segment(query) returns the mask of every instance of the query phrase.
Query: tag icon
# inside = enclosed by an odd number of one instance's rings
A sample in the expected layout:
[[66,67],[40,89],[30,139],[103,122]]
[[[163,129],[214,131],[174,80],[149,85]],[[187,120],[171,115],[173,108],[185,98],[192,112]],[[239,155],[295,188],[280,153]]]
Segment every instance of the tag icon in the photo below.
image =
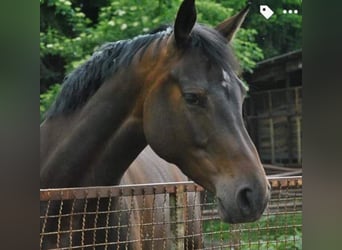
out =
[[267,19],[269,19],[274,13],[271,8],[270,8],[266,5],[260,5],[260,14],[262,15]]

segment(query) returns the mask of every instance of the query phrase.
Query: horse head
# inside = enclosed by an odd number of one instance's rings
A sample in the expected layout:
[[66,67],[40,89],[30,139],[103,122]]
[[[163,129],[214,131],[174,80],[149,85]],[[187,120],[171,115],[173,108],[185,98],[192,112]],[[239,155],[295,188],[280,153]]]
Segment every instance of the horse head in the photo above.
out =
[[261,216],[267,204],[270,192],[270,187],[256,149],[245,128],[242,115],[242,106],[246,91],[244,85],[235,72],[234,59],[229,44],[248,12],[248,7],[236,15],[222,22],[213,29],[196,24],[196,12],[194,0],[184,0],[179,9],[172,33],[165,42],[165,48],[162,52],[154,69],[147,73],[147,78],[150,83],[143,101],[143,128],[147,143],[163,158],[175,164],[188,176],[196,182],[214,193],[217,197],[220,216],[225,222],[236,223],[254,221]]

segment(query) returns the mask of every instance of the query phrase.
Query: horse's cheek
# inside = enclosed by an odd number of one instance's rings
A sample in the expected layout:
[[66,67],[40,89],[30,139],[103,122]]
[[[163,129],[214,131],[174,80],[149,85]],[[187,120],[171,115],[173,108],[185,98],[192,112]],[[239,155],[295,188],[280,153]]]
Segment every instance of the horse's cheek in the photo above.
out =
[[176,126],[177,122],[175,118],[175,114],[176,110],[171,107],[170,99],[161,90],[157,90],[149,96],[146,100],[144,104],[143,124],[144,132],[147,142],[156,153],[161,157],[169,161],[173,162],[174,158],[177,153],[177,138],[179,139],[179,135],[176,134],[177,129]]

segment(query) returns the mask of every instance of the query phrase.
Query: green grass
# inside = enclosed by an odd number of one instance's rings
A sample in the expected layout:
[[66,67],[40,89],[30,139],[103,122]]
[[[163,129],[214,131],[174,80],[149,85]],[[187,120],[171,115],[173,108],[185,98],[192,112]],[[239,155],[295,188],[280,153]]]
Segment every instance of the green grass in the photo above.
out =
[[226,244],[235,244],[239,245],[241,250],[250,249],[287,250],[291,250],[302,249],[302,234],[301,230],[302,218],[302,213],[292,213],[294,214],[270,215],[263,216],[258,222],[234,225],[230,225],[216,220],[207,221],[203,223],[203,228],[205,235],[205,241],[207,245]]

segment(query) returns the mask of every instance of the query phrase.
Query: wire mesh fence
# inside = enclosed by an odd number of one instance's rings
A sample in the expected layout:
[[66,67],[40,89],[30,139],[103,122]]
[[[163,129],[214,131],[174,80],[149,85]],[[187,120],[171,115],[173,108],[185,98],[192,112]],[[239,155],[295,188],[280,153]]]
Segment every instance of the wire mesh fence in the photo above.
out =
[[261,219],[253,223],[230,225],[221,222],[218,213],[214,196],[199,186],[191,182],[139,185],[132,185],[109,187],[99,187],[56,189],[40,190],[41,210],[40,221],[41,225],[40,240],[40,249],[186,249],[301,249],[302,207],[302,177],[287,177],[285,178],[269,178],[272,188],[271,200]]

